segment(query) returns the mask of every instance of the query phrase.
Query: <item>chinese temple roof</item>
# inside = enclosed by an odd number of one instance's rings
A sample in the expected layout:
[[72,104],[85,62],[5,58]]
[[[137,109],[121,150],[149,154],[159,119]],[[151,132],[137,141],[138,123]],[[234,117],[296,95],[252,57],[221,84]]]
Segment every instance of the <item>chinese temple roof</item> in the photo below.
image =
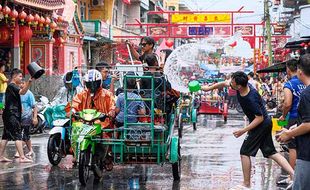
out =
[[12,2],[16,3],[30,6],[42,9],[49,10],[54,10],[59,9],[64,7],[65,1],[66,0],[15,0]]

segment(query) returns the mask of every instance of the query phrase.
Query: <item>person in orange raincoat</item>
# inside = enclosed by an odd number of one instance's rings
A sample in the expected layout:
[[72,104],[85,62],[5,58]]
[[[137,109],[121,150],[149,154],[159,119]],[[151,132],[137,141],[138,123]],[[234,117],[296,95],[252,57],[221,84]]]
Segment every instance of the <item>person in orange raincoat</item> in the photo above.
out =
[[[83,110],[86,109],[94,109],[109,116],[110,118],[114,118],[115,116],[115,102],[113,94],[109,91],[102,88],[102,77],[100,72],[96,70],[93,69],[88,71],[84,78],[86,89],[76,95],[72,100],[72,106],[70,106],[71,102],[68,102],[65,109],[68,115],[70,114],[70,109],[72,109],[72,113],[78,112]],[[113,128],[114,126],[111,120],[107,119],[103,122],[101,122],[102,128]]]

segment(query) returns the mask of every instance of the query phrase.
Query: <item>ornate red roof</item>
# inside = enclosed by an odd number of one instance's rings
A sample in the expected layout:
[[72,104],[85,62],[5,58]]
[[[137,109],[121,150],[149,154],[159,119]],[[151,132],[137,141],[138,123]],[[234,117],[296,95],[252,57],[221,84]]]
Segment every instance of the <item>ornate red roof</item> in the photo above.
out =
[[54,10],[59,9],[64,7],[65,1],[66,0],[14,0],[14,3],[17,3],[30,6],[35,7],[42,9],[49,10]]

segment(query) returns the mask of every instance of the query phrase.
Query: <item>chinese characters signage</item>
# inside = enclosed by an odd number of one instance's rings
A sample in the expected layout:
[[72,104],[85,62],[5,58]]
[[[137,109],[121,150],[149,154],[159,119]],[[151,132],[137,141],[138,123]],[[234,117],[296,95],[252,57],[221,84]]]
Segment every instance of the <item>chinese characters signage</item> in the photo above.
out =
[[242,31],[241,32],[242,36],[252,36],[254,34],[253,27],[254,26],[235,26],[234,28],[234,32]]
[[222,14],[172,14],[171,17],[171,22],[174,23],[231,23],[231,14],[224,13]]

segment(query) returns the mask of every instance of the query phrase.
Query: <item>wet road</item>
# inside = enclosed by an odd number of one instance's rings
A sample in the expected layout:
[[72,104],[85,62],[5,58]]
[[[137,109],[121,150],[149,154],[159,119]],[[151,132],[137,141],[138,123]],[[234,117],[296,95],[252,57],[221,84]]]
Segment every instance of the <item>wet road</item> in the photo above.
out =
[[[48,161],[46,150],[48,135],[40,135],[32,138],[35,152],[34,163],[30,164],[20,164],[15,162],[6,164],[0,163],[0,190],[5,189],[23,190],[30,189],[106,189],[150,189],[154,190],[187,189],[192,190],[213,189],[228,189],[242,182],[242,173],[239,154],[239,149],[242,143],[244,136],[237,139],[231,133],[244,125],[244,120],[239,116],[233,116],[229,119],[227,124],[223,123],[222,119],[215,116],[199,116],[199,124],[195,133],[190,126],[186,126],[184,130],[184,135],[181,142],[182,164],[182,177],[180,182],[173,182],[172,176],[171,165],[167,164],[162,166],[150,165],[115,166],[112,172],[107,172],[104,177],[102,182],[94,185],[92,176],[87,187],[81,187],[78,180],[78,170],[71,165],[71,157],[68,157],[62,161],[58,167],[51,167]],[[259,152],[257,157],[253,161],[252,177],[253,185],[253,189],[278,189],[275,184],[281,172],[280,168],[272,161],[266,161]],[[14,144],[10,143],[6,152],[10,158],[14,155],[15,149]]]

